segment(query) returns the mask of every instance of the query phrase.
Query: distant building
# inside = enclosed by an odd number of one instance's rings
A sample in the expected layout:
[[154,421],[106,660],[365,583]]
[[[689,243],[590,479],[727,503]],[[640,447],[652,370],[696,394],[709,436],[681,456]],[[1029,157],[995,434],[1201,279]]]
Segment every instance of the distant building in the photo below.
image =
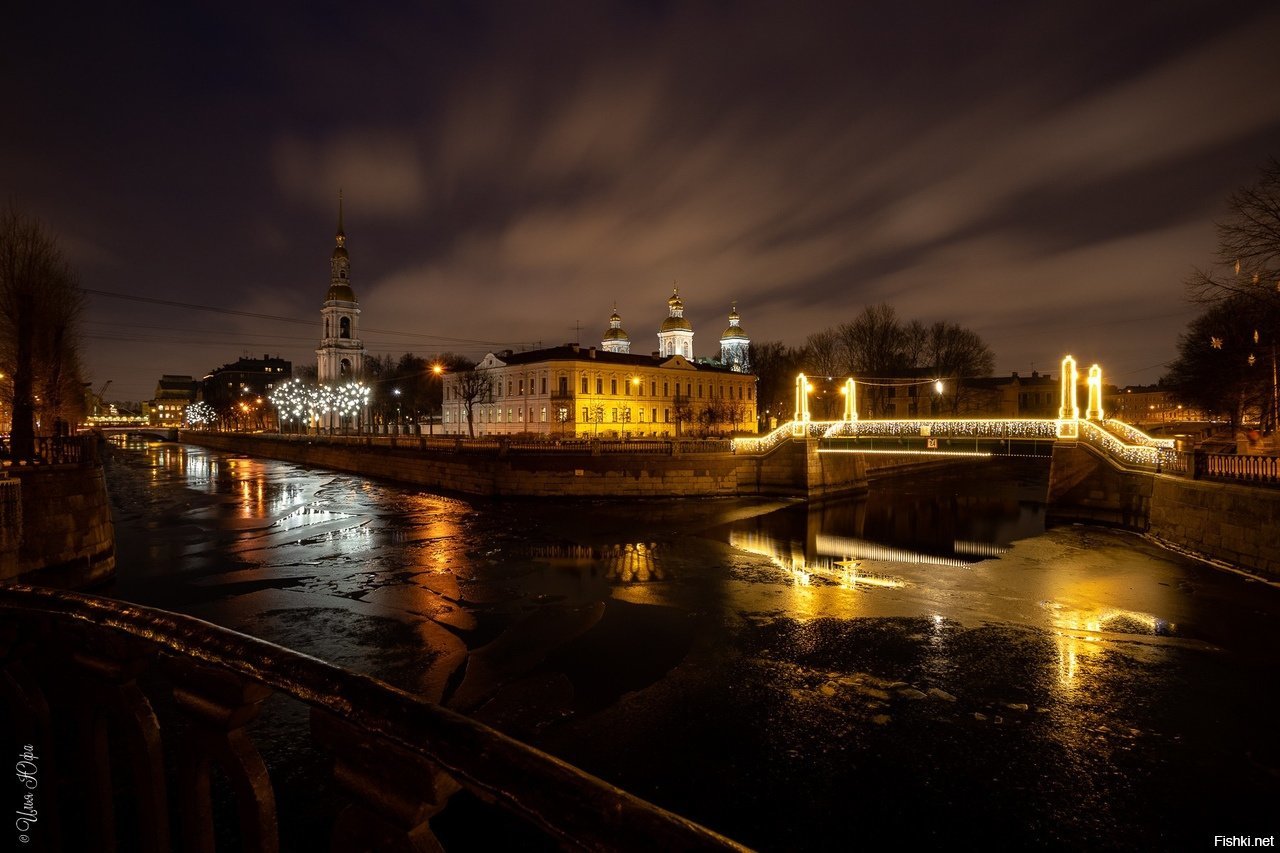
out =
[[1212,419],[1202,411],[1185,407],[1178,402],[1171,391],[1158,385],[1128,386],[1104,397],[1104,412],[1110,417],[1132,424],[1146,424],[1207,421]]
[[198,399],[199,383],[188,375],[163,375],[159,381],[153,398],[147,405],[148,424],[155,426],[178,426],[182,425],[187,406]]
[[200,381],[203,400],[217,412],[224,415],[240,405],[255,411],[254,423],[261,419],[255,416],[263,413],[270,406],[264,402],[273,386],[292,379],[292,366],[290,361],[264,354],[261,359],[241,358],[237,361],[212,370]]
[[[473,374],[484,381],[479,393],[471,392],[475,435],[491,436],[527,433],[569,437],[613,436],[666,437],[756,432],[755,376],[715,365],[693,363],[683,355],[640,355],[569,345],[520,353],[488,353]],[[451,434],[468,434],[467,383],[474,380],[465,372],[448,375],[444,388],[443,429]]]
[[678,294],[678,289],[673,286],[673,293],[668,302],[669,315],[662,323],[658,332],[659,346],[659,355],[665,358],[678,354],[689,361],[694,361],[693,344],[694,332],[691,324],[683,315],[683,303]]
[[616,304],[614,310],[609,320],[609,328],[604,332],[601,349],[607,352],[627,354],[630,352],[630,340],[628,335],[621,327],[621,318],[616,309]]

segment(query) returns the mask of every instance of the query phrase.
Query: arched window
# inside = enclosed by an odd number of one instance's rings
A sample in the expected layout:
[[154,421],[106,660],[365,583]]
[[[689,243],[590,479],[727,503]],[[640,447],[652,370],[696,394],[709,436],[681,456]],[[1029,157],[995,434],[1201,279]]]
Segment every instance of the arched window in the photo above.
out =
[[351,323],[350,318],[345,316],[340,318],[339,323],[340,328],[339,337],[345,339],[349,339],[351,336],[351,331],[350,327]]
[[345,378],[350,376],[351,372],[351,360],[343,358],[340,363],[340,376]]

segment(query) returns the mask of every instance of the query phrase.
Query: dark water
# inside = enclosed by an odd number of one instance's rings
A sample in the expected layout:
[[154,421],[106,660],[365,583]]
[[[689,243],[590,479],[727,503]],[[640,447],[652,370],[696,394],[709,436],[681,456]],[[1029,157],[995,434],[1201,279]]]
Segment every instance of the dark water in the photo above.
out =
[[[349,666],[451,705],[750,845],[768,849],[835,849],[886,843],[1118,849],[1211,846],[1214,834],[1275,834],[1271,806],[1280,790],[1270,695],[1280,671],[1274,634],[1280,599],[1277,589],[1173,555],[1129,534],[1085,527],[1044,530],[1045,467],[1039,462],[989,463],[876,484],[867,499],[818,505],[752,500],[677,500],[643,503],[466,501],[274,461],[234,458],[193,447],[153,445],[115,453],[108,472],[117,521],[121,597],[186,612]],[[297,712],[281,708],[263,727],[264,750],[286,756],[280,778],[311,781],[318,768],[288,748]],[[479,847],[470,807],[461,799],[436,822],[454,848]]]

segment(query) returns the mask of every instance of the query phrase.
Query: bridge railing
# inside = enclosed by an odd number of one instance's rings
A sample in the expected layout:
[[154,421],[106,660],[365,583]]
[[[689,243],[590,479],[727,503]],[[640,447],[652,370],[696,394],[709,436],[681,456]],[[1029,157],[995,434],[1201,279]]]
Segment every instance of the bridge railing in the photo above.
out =
[[[105,598],[14,584],[0,587],[0,698],[9,705],[10,742],[26,746],[19,767],[37,780],[37,808],[19,828],[34,849],[214,850],[215,826],[238,825],[240,849],[262,851],[281,850],[275,786],[250,725],[273,692],[309,707],[312,745],[334,755],[332,780],[290,777],[291,798],[328,803],[335,792],[340,802],[336,815],[315,808],[285,826],[295,834],[288,845],[332,849],[436,849],[429,821],[462,788],[517,817],[533,831],[569,848],[654,850],[743,849],[733,841],[653,805],[466,717],[366,676],[193,618]],[[230,800],[211,795],[211,768],[224,775]],[[298,792],[299,785],[317,784],[317,791]],[[328,834],[328,844],[312,837]]]
[[1178,453],[1170,446],[1158,446],[1150,444],[1130,444],[1122,440],[1096,423],[1083,419],[1078,421],[1080,439],[1100,450],[1105,454],[1126,466],[1161,472],[1165,471],[1176,472],[1186,468]]
[[1196,452],[1194,456],[1194,470],[1196,479],[1208,479],[1244,483],[1252,485],[1280,486],[1280,457],[1247,455],[1219,454]]
[[1056,437],[1056,421],[1044,419],[941,419],[935,420],[913,419],[909,420],[864,420],[839,422],[828,428],[824,437],[916,437],[1006,439],[1052,439]]
[[1172,450],[1176,447],[1175,439],[1152,437],[1136,427],[1125,422],[1113,419],[1108,419],[1102,422],[1105,429],[1111,432],[1129,444],[1157,447]]

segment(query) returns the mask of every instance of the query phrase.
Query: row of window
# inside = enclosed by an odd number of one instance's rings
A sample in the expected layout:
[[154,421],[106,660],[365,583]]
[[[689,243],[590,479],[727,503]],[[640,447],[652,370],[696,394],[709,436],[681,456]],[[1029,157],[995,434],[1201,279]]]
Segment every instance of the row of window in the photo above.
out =
[[[649,409],[611,408],[583,406],[581,412],[581,423],[658,423],[659,409],[655,407]],[[526,411],[528,416],[528,422],[535,422],[548,423],[549,409],[545,405],[539,409],[533,406],[508,408],[504,410],[500,408],[478,407],[476,411],[476,420],[481,423],[526,423]],[[559,423],[572,421],[572,411],[567,407],[557,407],[550,410],[550,416]],[[662,423],[671,423],[671,408],[662,408]],[[446,408],[443,413],[443,422],[452,422],[453,410]],[[465,414],[458,410],[459,421],[465,421]],[[750,412],[746,412],[743,420],[750,420]]]
[[[624,396],[639,396],[643,394],[644,381],[638,378],[620,380],[616,377],[609,379],[609,395],[620,396],[620,386]],[[526,379],[497,380],[494,385],[494,398],[506,396],[525,396]],[[734,387],[722,384],[717,386],[706,386],[700,381],[696,387],[696,398],[715,397],[717,388],[721,399],[735,397]],[[748,382],[736,385],[736,399],[753,400],[753,388]],[[585,375],[580,378],[580,394],[591,394],[591,379]],[[595,394],[603,396],[605,392],[605,378],[596,376],[594,382]],[[568,396],[568,377],[559,377],[558,392],[560,396]],[[649,396],[658,397],[658,381],[649,379]],[[692,382],[684,384],[684,397],[693,398],[695,386]],[[671,382],[662,381],[662,397],[671,397]],[[541,379],[539,394],[547,395],[548,381],[544,375]],[[458,399],[458,388],[452,385],[449,390],[451,399]],[[534,393],[534,379],[530,376],[528,384],[529,393]],[[681,383],[675,383],[675,396],[681,395]]]

